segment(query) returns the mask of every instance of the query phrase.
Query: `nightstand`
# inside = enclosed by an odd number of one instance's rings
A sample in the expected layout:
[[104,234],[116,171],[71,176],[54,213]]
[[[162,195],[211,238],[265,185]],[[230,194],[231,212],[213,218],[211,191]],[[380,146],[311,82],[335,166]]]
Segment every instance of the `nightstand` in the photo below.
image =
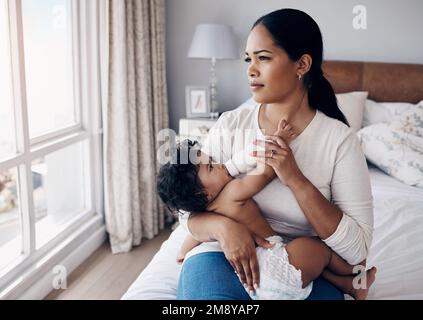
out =
[[182,141],[180,140],[187,139],[196,140],[201,143],[207,135],[210,129],[217,121],[217,119],[205,118],[183,118],[179,120],[179,134],[177,140]]

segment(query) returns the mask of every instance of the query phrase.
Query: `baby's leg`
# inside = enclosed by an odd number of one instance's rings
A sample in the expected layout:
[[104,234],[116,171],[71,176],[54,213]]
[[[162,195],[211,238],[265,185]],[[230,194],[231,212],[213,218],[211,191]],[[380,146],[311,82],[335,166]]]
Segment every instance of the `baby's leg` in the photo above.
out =
[[[317,238],[298,238],[290,242],[286,247],[290,263],[302,272],[303,289],[312,281],[322,274],[325,278],[340,289],[358,299],[365,299],[369,288],[375,279],[376,267],[367,271],[366,276],[367,278],[365,288],[354,289],[353,284],[354,277],[353,274],[353,266],[350,265],[337,255],[323,242]],[[323,272],[326,267],[331,270],[336,270],[337,273],[345,274],[350,276],[341,276],[329,271]]]
[[358,300],[363,300],[367,298],[368,290],[375,280],[377,270],[374,266],[365,272],[365,261],[359,264],[360,268],[354,270],[355,266],[350,265],[332,250],[331,251],[331,259],[326,270],[322,274],[323,277],[342,290],[353,297]]
[[321,275],[323,271],[329,263],[331,259],[330,249],[321,241],[315,238],[306,237],[302,237],[291,241],[285,246],[288,253],[289,262],[296,268],[301,270],[302,283],[304,288],[312,281]]
[[315,247],[322,247],[320,250],[325,253],[325,260],[327,255],[329,255],[329,260],[326,266],[332,273],[343,276],[348,276],[353,275],[358,273],[358,271],[354,271],[354,267],[349,264],[337,254],[330,248],[320,239],[316,237],[311,237],[310,240],[302,240],[303,238],[299,238],[295,240],[300,240],[302,241],[298,241],[300,246],[301,245]]
[[200,244],[202,243],[198,241],[191,236],[189,234],[185,239],[181,247],[176,259],[178,264],[181,264],[184,260],[186,254],[191,250]]
[[331,253],[331,258],[329,263],[327,267],[332,273],[343,276],[352,275],[358,271],[354,272],[354,267],[349,264],[331,249],[328,247]]
[[[368,294],[368,290],[375,280],[377,269],[373,267],[366,271],[365,275],[348,276],[344,276],[338,275],[327,269],[322,273],[322,277],[324,278],[344,292],[350,295],[357,300],[365,300]],[[355,282],[355,277],[359,277]]]
[[[343,276],[354,275],[358,273],[359,273],[359,269],[354,270],[355,266],[353,266],[349,264],[331,249],[328,247],[331,253],[331,259],[328,265],[328,268],[332,273]],[[358,264],[362,266],[365,267],[366,265],[365,260],[362,262]]]

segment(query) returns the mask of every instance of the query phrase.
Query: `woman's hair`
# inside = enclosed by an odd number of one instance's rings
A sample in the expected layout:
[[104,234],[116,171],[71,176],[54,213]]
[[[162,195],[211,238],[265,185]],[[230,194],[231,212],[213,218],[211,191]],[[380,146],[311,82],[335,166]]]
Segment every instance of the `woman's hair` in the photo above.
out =
[[156,183],[156,189],[162,201],[166,204],[169,210],[173,212],[183,210],[190,212],[197,212],[206,211],[208,201],[206,193],[198,177],[198,166],[190,161],[190,155],[192,151],[198,151],[197,143],[187,139],[178,144],[176,149],[171,150],[171,160],[160,168]]
[[254,23],[253,28],[259,24],[264,26],[272,36],[277,46],[285,50],[287,54],[292,61],[296,61],[300,59],[303,54],[309,54],[312,58],[312,64],[310,69],[304,77],[305,85],[308,91],[309,102],[310,106],[321,111],[328,116],[339,120],[349,126],[348,122],[338,106],[333,88],[323,74],[321,67],[323,59],[323,47],[322,36],[318,25],[309,15],[302,11],[294,9],[282,9],[270,13],[260,18]]

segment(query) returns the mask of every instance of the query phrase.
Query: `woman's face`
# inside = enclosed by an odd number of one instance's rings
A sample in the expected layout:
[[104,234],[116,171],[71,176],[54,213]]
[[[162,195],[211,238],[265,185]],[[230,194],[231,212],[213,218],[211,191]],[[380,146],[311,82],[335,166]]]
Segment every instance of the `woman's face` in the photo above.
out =
[[297,77],[296,70],[296,63],[290,60],[286,52],[281,48],[274,44],[274,41],[271,35],[263,25],[260,24],[252,29],[247,40],[245,60],[248,64],[247,73],[253,97],[256,102],[261,103],[276,103],[285,101],[288,96],[294,92],[300,82]]

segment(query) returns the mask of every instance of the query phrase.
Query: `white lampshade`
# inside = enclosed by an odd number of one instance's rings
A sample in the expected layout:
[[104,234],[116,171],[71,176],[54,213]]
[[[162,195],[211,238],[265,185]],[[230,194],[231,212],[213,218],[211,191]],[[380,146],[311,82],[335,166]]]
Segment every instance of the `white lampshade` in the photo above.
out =
[[236,39],[233,32],[232,27],[221,24],[199,24],[196,28],[188,54],[188,58],[200,58],[231,59],[238,59],[239,55],[236,44]]

